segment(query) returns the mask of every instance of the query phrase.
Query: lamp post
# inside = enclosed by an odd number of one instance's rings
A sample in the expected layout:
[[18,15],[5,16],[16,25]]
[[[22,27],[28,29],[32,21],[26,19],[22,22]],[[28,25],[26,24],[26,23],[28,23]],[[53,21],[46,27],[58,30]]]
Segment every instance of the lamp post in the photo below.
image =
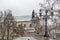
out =
[[[47,14],[48,12],[47,8],[45,11],[46,14],[44,15],[42,15],[42,13],[42,9],[40,9],[40,14],[39,12],[40,16],[41,19],[41,16],[43,16],[44,20],[45,18],[45,32],[44,37],[49,37],[47,25],[47,20],[49,16],[53,16],[53,12],[51,12],[51,15],[49,15]],[[51,9],[52,11],[52,8]]]
[[[45,32],[44,37],[49,37],[47,27],[47,20],[48,14],[47,16],[48,10],[45,11],[46,15],[42,15],[42,13],[40,13],[40,18],[42,16],[46,16],[44,17],[45,21]],[[41,9],[40,12],[42,11]]]
[[45,32],[44,37],[49,37],[47,27],[47,20],[48,14],[47,16],[48,10],[46,10],[45,21]]

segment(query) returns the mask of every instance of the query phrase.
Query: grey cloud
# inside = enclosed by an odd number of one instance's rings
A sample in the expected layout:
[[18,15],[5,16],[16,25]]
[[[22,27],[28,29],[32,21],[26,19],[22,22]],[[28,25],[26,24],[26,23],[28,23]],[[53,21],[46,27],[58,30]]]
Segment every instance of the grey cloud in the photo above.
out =
[[5,11],[3,10],[10,9],[12,10],[14,16],[18,16],[25,15],[31,15],[32,10],[34,9],[38,9],[39,3],[39,2],[43,2],[40,0],[0,0],[0,10]]

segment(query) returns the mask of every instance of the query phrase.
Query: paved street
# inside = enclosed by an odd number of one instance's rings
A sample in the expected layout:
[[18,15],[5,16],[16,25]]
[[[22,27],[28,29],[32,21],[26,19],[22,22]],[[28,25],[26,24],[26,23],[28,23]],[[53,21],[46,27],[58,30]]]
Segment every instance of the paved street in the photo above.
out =
[[38,40],[33,37],[19,37],[12,40]]

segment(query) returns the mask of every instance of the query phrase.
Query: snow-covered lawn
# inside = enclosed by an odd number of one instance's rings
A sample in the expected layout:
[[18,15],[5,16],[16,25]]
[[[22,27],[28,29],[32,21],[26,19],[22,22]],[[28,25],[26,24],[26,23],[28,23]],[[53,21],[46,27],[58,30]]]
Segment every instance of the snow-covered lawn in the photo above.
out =
[[51,40],[60,40],[60,38],[56,38],[54,39],[48,39]]
[[19,37],[12,40],[38,40],[33,37]]

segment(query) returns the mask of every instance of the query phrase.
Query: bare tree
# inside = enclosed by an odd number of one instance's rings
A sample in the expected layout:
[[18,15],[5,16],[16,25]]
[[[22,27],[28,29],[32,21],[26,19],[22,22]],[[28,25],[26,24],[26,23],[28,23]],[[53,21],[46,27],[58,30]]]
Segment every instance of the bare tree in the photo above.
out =
[[[1,35],[3,32],[2,25],[3,13],[4,12],[0,11],[0,25]],[[3,35],[2,34],[2,36],[3,36]]]
[[[60,10],[60,9],[56,10],[55,9],[56,8],[55,5],[58,6],[55,4],[59,4],[60,6],[60,0],[45,0],[45,3],[41,4],[43,3],[39,3],[40,7],[42,7],[42,10],[46,10],[46,9],[51,12],[53,11],[54,12],[59,12]],[[55,8],[53,9],[55,10],[51,10],[51,8]]]
[[[41,8],[43,12],[44,11],[48,10],[49,13],[51,13],[51,15],[55,16],[59,16],[57,15],[53,15],[54,12],[58,12],[60,15],[60,9],[57,9],[57,11],[55,5],[56,7],[59,3],[60,6],[60,0],[45,0],[47,1],[43,4],[40,3],[40,7],[43,7]],[[52,18],[53,18],[53,17],[52,16]],[[52,29],[53,29],[53,28],[52,27]],[[55,27],[55,29],[56,29],[56,28]]]
[[[9,34],[10,36],[9,32],[10,34],[9,30],[14,27],[14,17],[12,15],[11,10],[8,10],[8,14],[6,16],[5,14],[4,23],[5,28],[7,31],[7,40],[9,40]],[[13,29],[12,30],[13,32]]]

